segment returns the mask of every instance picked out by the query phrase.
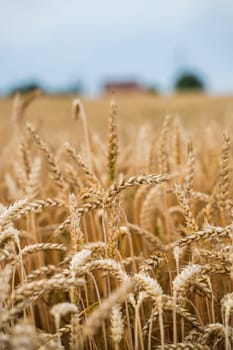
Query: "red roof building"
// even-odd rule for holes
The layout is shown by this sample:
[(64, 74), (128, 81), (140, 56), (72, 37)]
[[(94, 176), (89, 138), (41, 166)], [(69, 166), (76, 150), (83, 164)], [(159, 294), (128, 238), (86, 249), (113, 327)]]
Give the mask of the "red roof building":
[(140, 92), (142, 91), (142, 87), (136, 82), (132, 81), (125, 81), (123, 82), (109, 82), (105, 84), (105, 92), (108, 93), (116, 92), (121, 93), (129, 93)]

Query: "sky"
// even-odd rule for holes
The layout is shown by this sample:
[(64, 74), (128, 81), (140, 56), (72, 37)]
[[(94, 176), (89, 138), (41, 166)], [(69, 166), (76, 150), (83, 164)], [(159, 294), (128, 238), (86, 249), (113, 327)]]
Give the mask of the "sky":
[(111, 80), (136, 80), (144, 84), (157, 86), (162, 92), (170, 92), (178, 75), (185, 70), (195, 72), (204, 78), (208, 91), (218, 94), (233, 94), (233, 0), (227, 0), (103, 0), (18, 0), (0, 0), (0, 93), (4, 93), (16, 85), (29, 81), (36, 81), (52, 89), (58, 89), (81, 82), (86, 93), (90, 95), (98, 93), (105, 82)]

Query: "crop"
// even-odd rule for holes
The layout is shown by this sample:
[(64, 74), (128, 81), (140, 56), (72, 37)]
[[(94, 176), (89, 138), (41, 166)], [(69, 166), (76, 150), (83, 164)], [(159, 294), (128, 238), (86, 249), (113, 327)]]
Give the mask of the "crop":
[(233, 345), (232, 311), (233, 307), (232, 279), (233, 275), (233, 241), (232, 166), (232, 145), (229, 133), (223, 129), (221, 143), (215, 136), (218, 131), (215, 124), (201, 131), (197, 137), (187, 133), (178, 117), (166, 116), (159, 131), (145, 126), (136, 131), (126, 130), (123, 137), (119, 131), (119, 109), (114, 97), (110, 100), (107, 141), (103, 142), (90, 127), (84, 107), (80, 100), (74, 100), (72, 107), (72, 115), (84, 136), (74, 144), (70, 141), (55, 145), (43, 138), (39, 126), (26, 121), (25, 111), (38, 95), (37, 92), (25, 97), (17, 96), (14, 102), (12, 124), (12, 137), (1, 153), (0, 218), (0, 349), (131, 349), (231, 349)]

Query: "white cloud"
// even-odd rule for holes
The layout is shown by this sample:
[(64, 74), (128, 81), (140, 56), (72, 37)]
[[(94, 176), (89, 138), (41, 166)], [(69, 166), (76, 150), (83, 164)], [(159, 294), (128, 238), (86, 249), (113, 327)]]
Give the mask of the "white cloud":
[[(151, 27), (161, 31), (168, 31), (175, 26), (183, 25), (189, 22), (204, 10), (213, 8), (216, 1), (206, 0), (162, 0), (131, 0), (127, 1), (123, 0), (114, 1), (104, 0), (97, 1), (93, 0), (80, 1), (74, 0), (57, 0), (39, 1), (23, 0), (19, 1), (9, 0), (1, 5), (0, 18), (1, 27), (0, 36), (0, 41), (6, 45), (27, 45), (42, 44), (56, 37), (63, 33), (71, 33), (85, 35), (85, 33), (99, 31), (104, 35), (104, 31), (111, 31), (114, 33), (135, 30), (139, 29), (144, 30)], [(80, 35), (76, 40), (84, 40)]]

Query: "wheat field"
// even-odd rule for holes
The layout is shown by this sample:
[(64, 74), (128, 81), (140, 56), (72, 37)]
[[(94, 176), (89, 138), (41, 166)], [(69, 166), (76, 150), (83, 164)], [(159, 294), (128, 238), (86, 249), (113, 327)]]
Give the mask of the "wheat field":
[(204, 95), (152, 96), (106, 96), (101, 99), (91, 101), (68, 97), (40, 97), (38, 91), (26, 96), (18, 95), (13, 99), (0, 100), (1, 131), (0, 234), (0, 349), (69, 349), (73, 350), (86, 349), (142, 350), (151, 349), (231, 349), (233, 345), (233, 294), (232, 287), (233, 269), (232, 124), (233, 97), (209, 97)]

